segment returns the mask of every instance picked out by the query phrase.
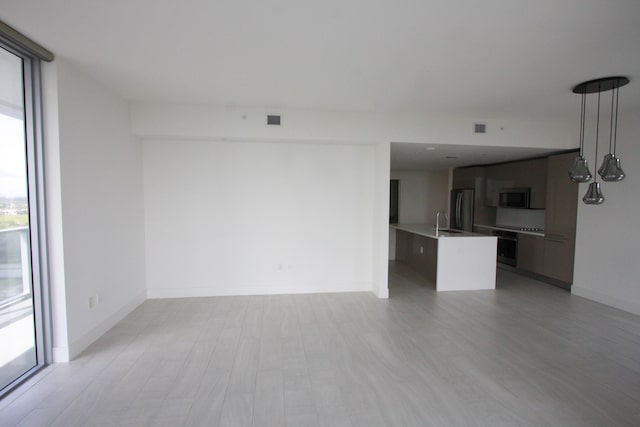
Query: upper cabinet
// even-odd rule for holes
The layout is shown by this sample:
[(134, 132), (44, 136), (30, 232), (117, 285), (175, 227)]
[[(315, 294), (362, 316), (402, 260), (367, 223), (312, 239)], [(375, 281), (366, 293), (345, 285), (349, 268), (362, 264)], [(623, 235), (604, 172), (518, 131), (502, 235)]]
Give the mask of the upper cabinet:
[(519, 188), (530, 188), (531, 192), (530, 204), (530, 208), (539, 209), (544, 209), (546, 205), (547, 175), (547, 158), (538, 159), (507, 163), (503, 164), (486, 167), (486, 180), (485, 203), (488, 206), (497, 207), (499, 194), (503, 190)]
[(458, 168), (453, 171), (453, 176), (452, 189), (476, 189), (478, 185), (480, 185), (482, 180), (484, 177), (484, 167), (468, 167), (466, 168)]
[(527, 187), (531, 189), (530, 207), (536, 209), (542, 209), (546, 208), (547, 180), (547, 174), (548, 162), (546, 158), (519, 162), (521, 169), (520, 173), (522, 178), (523, 187)]
[(485, 202), (487, 206), (498, 207), (498, 199), (500, 190), (504, 188), (514, 188), (515, 178), (513, 175), (513, 169), (510, 164), (500, 164), (486, 167)]

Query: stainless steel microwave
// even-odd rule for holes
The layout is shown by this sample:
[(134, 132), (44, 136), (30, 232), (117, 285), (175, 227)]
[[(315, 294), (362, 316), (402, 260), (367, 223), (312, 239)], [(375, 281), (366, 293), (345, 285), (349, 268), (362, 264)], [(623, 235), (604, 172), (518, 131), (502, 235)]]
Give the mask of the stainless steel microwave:
[(506, 208), (517, 208), (528, 209), (530, 206), (530, 188), (520, 188), (518, 189), (510, 189), (499, 192), (499, 206)]

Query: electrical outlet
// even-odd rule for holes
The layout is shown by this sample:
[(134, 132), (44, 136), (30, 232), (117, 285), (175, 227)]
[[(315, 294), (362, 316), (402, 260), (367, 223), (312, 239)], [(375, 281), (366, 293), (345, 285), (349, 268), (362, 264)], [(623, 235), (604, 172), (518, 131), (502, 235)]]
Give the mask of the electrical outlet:
[(93, 309), (94, 308), (96, 304), (96, 300), (95, 296), (90, 296), (89, 298), (88, 305), (89, 309)]
[(424, 250), (422, 246), (420, 246), (419, 250), (421, 255), (422, 254), (424, 253)]

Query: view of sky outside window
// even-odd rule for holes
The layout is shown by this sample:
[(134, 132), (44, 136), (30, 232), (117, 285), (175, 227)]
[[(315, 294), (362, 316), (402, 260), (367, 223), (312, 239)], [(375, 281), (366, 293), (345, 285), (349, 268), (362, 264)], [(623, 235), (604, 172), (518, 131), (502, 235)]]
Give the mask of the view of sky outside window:
[(28, 225), (27, 202), (26, 149), (25, 139), (22, 62), (19, 58), (1, 48), (0, 53), (0, 230), (18, 227), (24, 227)]

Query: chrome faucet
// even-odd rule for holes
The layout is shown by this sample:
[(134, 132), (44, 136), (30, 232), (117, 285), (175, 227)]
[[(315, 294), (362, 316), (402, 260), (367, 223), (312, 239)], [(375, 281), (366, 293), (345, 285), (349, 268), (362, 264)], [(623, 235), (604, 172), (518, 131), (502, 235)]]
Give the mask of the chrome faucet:
[(439, 220), (441, 213), (444, 217), (445, 221), (447, 221), (447, 215), (446, 211), (437, 210), (436, 215), (436, 223), (435, 230), (436, 236), (438, 235), (439, 231)]

